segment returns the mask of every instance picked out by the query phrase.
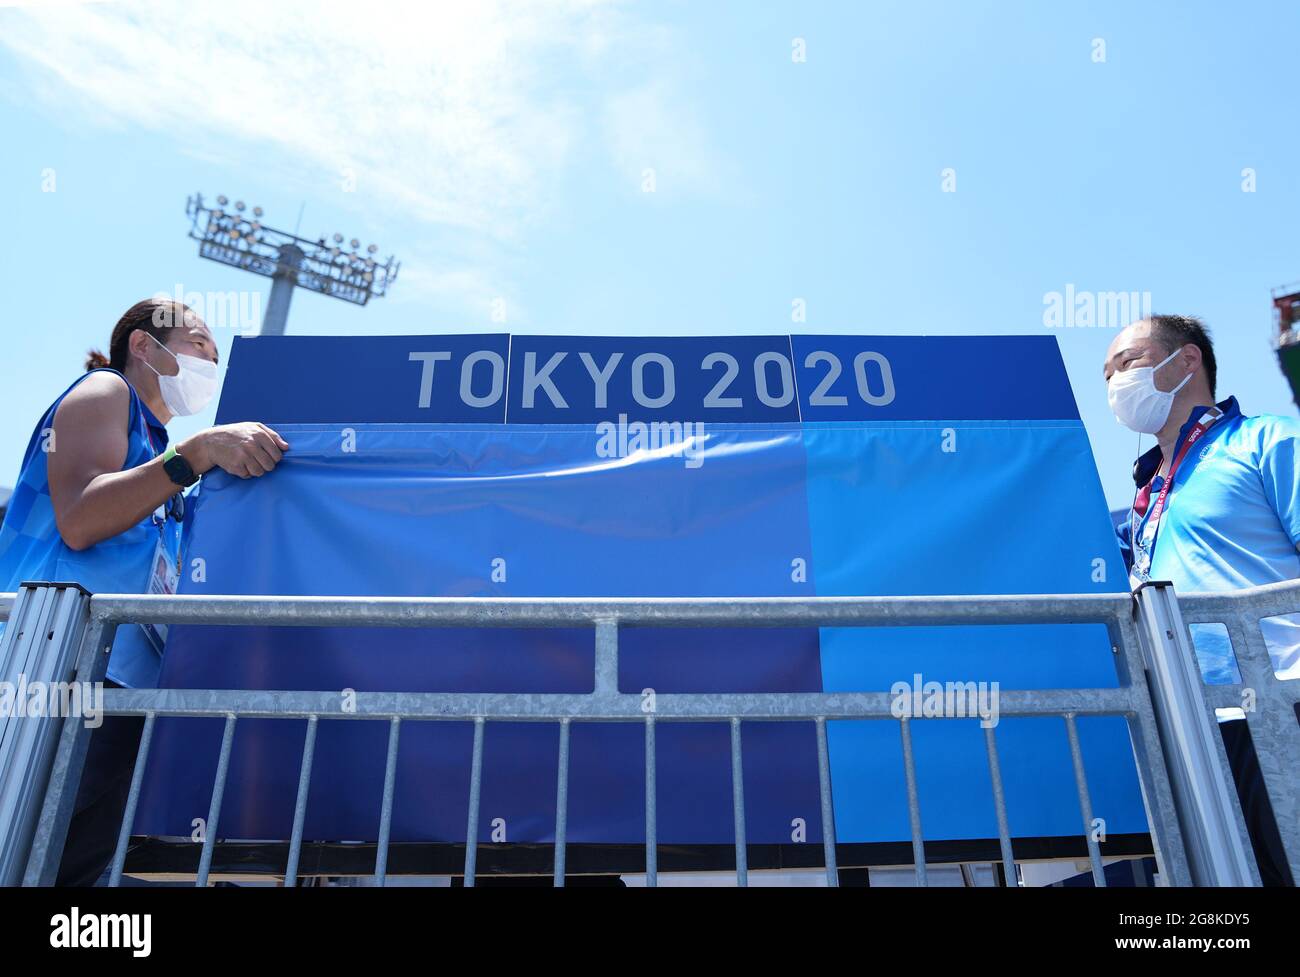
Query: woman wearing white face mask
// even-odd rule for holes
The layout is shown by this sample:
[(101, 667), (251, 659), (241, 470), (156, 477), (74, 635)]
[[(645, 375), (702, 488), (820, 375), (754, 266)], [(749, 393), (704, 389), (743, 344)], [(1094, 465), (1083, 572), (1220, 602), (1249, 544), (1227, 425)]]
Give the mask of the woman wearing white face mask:
[[(0, 590), (12, 590), (24, 579), (77, 581), (93, 592), (147, 592), (162, 545), (174, 566), (173, 537), (181, 492), (214, 466), (246, 479), (272, 471), (289, 445), (272, 430), (254, 422), (207, 428), (171, 447), (165, 426), (176, 416), (197, 413), (207, 406), (217, 389), (217, 352), (211, 333), (192, 309), (170, 300), (145, 300), (128, 309), (112, 332), (109, 357), (92, 351), (86, 370), (45, 412), (32, 435), (0, 535)], [(115, 655), (108, 676), (125, 684), (149, 684), (157, 663), (137, 664)]]
[[(175, 592), (180, 568), (179, 542), (184, 490), (214, 466), (246, 479), (272, 471), (289, 445), (271, 429), (252, 422), (207, 428), (172, 447), (165, 428), (174, 416), (195, 414), (207, 406), (217, 389), (217, 352), (211, 333), (192, 309), (171, 300), (146, 300), (129, 308), (112, 331), (109, 357), (92, 351), (82, 375), (44, 413), (34, 429), (0, 532), (0, 592), (14, 591), (26, 580), (76, 582), (93, 593)], [(112, 852), (141, 721), (108, 718), (92, 738), (60, 882), (91, 882)], [(161, 640), (157, 631), (138, 626), (119, 627), (106, 672), (109, 683), (129, 687), (155, 686), (161, 662)]]

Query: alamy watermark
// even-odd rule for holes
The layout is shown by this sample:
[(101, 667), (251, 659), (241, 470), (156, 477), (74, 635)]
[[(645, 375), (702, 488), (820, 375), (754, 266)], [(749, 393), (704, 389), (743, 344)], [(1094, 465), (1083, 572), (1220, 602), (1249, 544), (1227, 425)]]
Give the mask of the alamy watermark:
[(78, 906), (72, 906), (69, 912), (56, 914), (51, 917), (49, 943), (52, 948), (85, 949), (129, 949), (135, 958), (148, 957), (151, 952), (152, 915), (147, 913), (82, 913)]
[(891, 686), (891, 713), (896, 718), (979, 718), (981, 727), (992, 728), (999, 723), (999, 682), (953, 682), (924, 681), (921, 673), (914, 673), (911, 684), (900, 680)]
[[(261, 292), (257, 290), (246, 290), (222, 292), (210, 292), (186, 291), (182, 284), (177, 283), (172, 294), (159, 291), (152, 298), (164, 302), (175, 302), (187, 306), (213, 331), (229, 329), (244, 335), (254, 334), (260, 329), (262, 316)], [(162, 306), (154, 312), (154, 325), (160, 327), (170, 327), (178, 325), (174, 311), (168, 306)]]
[(704, 460), (704, 445), (707, 438), (704, 422), (658, 421), (647, 422), (637, 421), (629, 422), (626, 413), (619, 413), (617, 422), (603, 421), (596, 425), (597, 442), (596, 455), (602, 458), (624, 458), (643, 453), (651, 456), (685, 458), (685, 468), (700, 468)]
[(17, 682), (0, 681), (0, 718), (83, 718), (86, 728), (95, 729), (101, 727), (103, 720), (103, 683), (28, 681), (25, 674), (19, 674)]
[(1122, 328), (1135, 321), (1149, 317), (1152, 313), (1152, 298), (1150, 292), (1127, 291), (1129, 292), (1079, 290), (1073, 283), (1067, 283), (1063, 292), (1050, 291), (1043, 294), (1043, 324), (1048, 328)]

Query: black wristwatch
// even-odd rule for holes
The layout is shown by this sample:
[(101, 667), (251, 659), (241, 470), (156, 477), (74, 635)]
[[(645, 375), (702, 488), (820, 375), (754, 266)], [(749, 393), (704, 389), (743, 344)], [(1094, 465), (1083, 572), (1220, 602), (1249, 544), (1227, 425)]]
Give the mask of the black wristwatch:
[(169, 446), (163, 455), (163, 469), (174, 484), (183, 487), (188, 487), (197, 482), (199, 477), (194, 471), (189, 462), (177, 452), (175, 446)]

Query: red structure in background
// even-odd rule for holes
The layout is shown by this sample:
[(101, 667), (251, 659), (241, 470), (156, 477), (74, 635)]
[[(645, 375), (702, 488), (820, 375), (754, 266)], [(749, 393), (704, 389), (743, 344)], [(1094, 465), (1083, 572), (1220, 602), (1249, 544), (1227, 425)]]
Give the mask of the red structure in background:
[(1300, 282), (1273, 290), (1274, 321), (1277, 329), (1277, 340), (1279, 344), (1296, 342), (1295, 330), (1300, 326)]
[(1300, 406), (1300, 282), (1274, 289), (1272, 294), (1274, 310), (1274, 340), (1280, 365), (1291, 387), (1294, 401)]

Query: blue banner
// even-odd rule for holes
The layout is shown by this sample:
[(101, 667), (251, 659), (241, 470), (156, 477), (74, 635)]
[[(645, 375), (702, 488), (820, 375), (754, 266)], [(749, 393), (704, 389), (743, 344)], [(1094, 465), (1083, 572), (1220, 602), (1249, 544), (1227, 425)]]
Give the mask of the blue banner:
[(620, 338), (486, 335), (426, 337), (236, 337), (216, 422), (259, 420), (265, 423), (501, 423), (588, 424), (625, 417), (643, 421), (700, 421), (717, 424), (807, 421), (1077, 419), (1078, 415), (1054, 337), (885, 337), (813, 336)]
[[(218, 418), (266, 420), (292, 444), (280, 467), (260, 480), (209, 474), (194, 500), (182, 592), (212, 594), (635, 596), (1120, 592), (1128, 586), (1089, 448), (1053, 338), (762, 337), (665, 339), (446, 336), (329, 339), (297, 337), (237, 341)], [(904, 681), (997, 683), (1001, 689), (1115, 686), (1111, 644), (1100, 625), (889, 629), (631, 629), (621, 632), (620, 689), (629, 692), (884, 690)], [(593, 636), (588, 630), (171, 628), (161, 679), (166, 687), (551, 692), (592, 690)], [(723, 725), (661, 723), (658, 736), (659, 838), (663, 844), (729, 844), (732, 840), (729, 730)], [(575, 723), (572, 738), (569, 841), (636, 844), (644, 840), (643, 736), (639, 727)], [(744, 724), (748, 840), (752, 843), (820, 843), (815, 730), (806, 723)], [(488, 724), (479, 839), (545, 843), (553, 838), (558, 733), (552, 725)], [(910, 835), (897, 723), (831, 723), (830, 740), (837, 836), (840, 842), (906, 841)], [(472, 729), (468, 723), (411, 723), (402, 727), (392, 839), (463, 842)], [(922, 816), (926, 839), (996, 838), (997, 828), (979, 719), (913, 724)], [(375, 839), (381, 805), (386, 723), (322, 722), (307, 816), (308, 839)], [(996, 726), (1013, 836), (1078, 837), (1082, 827), (1063, 722), (1008, 718)], [(269, 719), (238, 724), (221, 824), (223, 838), (285, 838), (290, 828), (305, 724)], [(159, 720), (135, 831), (188, 836), (194, 817), (206, 817), (222, 722)], [(1079, 721), (1094, 810), (1112, 834), (1146, 831), (1127, 729), (1120, 718)], [(1040, 475), (1050, 460), (1054, 490), (1042, 491)]]
[(235, 337), (217, 414), (217, 424), (256, 420), (270, 425), (310, 422), (366, 423), (383, 422), (502, 423), (505, 415), (504, 389), (509, 339), (507, 334), (419, 337), (402, 336), (354, 337)]

